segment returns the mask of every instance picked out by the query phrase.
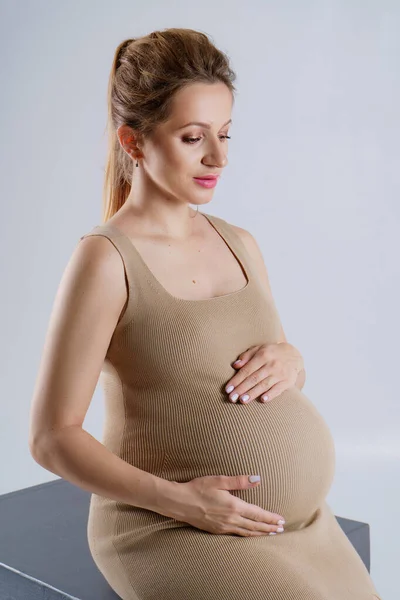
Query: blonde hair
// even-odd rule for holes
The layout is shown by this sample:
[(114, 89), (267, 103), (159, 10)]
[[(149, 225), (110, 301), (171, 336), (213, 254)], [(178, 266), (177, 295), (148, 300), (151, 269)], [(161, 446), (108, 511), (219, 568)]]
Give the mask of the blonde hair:
[(206, 34), (192, 29), (171, 28), (157, 31), (136, 39), (128, 39), (120, 43), (116, 49), (108, 84), (108, 118), (107, 123), (108, 145), (103, 192), (103, 222), (107, 222), (122, 206), (130, 193), (134, 162), (123, 149), (118, 141), (117, 130), (124, 123), (144, 137), (151, 135), (157, 125), (169, 119), (173, 95), (185, 86), (198, 82), (209, 83), (224, 82), (231, 91), (234, 99), (236, 75), (230, 67), (227, 55), (215, 47)]

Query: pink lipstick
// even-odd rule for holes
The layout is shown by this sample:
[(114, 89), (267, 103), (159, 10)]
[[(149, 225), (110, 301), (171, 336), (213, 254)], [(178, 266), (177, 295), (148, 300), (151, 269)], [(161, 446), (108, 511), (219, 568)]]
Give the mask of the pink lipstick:
[(218, 176), (207, 176), (203, 178), (198, 178), (194, 177), (193, 179), (200, 185), (207, 188), (214, 188), (216, 185), (218, 181)]

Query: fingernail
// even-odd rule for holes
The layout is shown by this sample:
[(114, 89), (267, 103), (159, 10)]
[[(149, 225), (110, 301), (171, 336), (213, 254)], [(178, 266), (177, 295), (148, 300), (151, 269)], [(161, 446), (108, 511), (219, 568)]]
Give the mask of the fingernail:
[(277, 532), (283, 532), (284, 530), (284, 528), (283, 527), (279, 527), (277, 530)]
[(231, 393), (229, 392), (233, 391), (234, 387), (235, 386), (232, 385), (228, 386), (225, 390), (227, 393)]
[(243, 402), (247, 402), (249, 399), (249, 395), (245, 394), (246, 395), (243, 395), (240, 397)]
[(233, 364), (234, 365), (235, 365), (241, 362), (241, 359), (236, 360)]
[(261, 397), (261, 398), (263, 402), (268, 401), (268, 396), (266, 395), (262, 396)]
[(231, 396), (231, 401), (237, 402), (236, 401), (238, 397), (238, 394), (236, 393)]
[(250, 483), (259, 482), (260, 480), (260, 475), (250, 475), (248, 478)]
[(282, 519), (278, 521), (277, 524), (281, 525), (285, 524), (285, 520), (282, 520)]
[(276, 535), (276, 532), (269, 532), (269, 535)]

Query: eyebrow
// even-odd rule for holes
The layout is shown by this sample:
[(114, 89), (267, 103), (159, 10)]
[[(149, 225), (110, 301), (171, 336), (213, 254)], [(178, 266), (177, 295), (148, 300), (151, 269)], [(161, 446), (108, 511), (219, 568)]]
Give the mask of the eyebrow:
[[(203, 122), (190, 122), (178, 128), (178, 129), (182, 129), (190, 125), (196, 125), (204, 127), (208, 129), (212, 128), (211, 127), (211, 125), (207, 123)], [(229, 124), (230, 123), (232, 123), (232, 119), (231, 119), (224, 123), (222, 127)]]

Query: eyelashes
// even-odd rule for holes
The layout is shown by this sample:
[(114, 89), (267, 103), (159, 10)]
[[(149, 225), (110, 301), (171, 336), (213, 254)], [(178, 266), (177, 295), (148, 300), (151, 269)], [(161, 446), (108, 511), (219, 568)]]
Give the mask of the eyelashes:
[[(183, 140), (184, 142), (189, 144), (193, 144), (202, 139), (201, 137), (193, 138), (195, 137), (184, 137)], [(226, 135), (224, 136), (220, 136), (220, 139), (231, 139), (231, 136)]]

